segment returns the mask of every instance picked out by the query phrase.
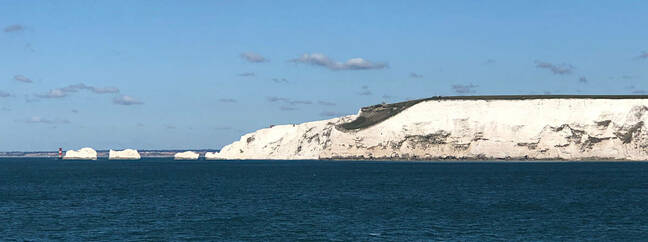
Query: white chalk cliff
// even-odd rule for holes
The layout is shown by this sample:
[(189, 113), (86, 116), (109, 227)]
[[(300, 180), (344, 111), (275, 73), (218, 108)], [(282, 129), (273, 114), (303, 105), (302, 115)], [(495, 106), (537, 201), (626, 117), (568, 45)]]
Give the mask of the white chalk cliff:
[(84, 160), (97, 160), (97, 153), (93, 148), (86, 148), (88, 147), (77, 150), (70, 150), (66, 151), (64, 156), (63, 159)]
[(174, 159), (177, 160), (196, 160), (199, 158), (199, 154), (195, 152), (191, 151), (188, 151), (184, 152), (177, 153), (174, 155)]
[(636, 160), (648, 160), (648, 96), (487, 96), (483, 97), (440, 97), (394, 104), (378, 105), (364, 108), (356, 115), (293, 125), (279, 125), (244, 135), (240, 140), (226, 146), (218, 153), (211, 155), (222, 159), (422, 159), (428, 160), (443, 159), (485, 159), (585, 160), (589, 159)]
[(122, 151), (116, 151), (111, 149), (109, 152), (109, 159), (112, 160), (137, 160), (141, 159), (141, 157), (137, 150), (130, 149), (126, 149)]

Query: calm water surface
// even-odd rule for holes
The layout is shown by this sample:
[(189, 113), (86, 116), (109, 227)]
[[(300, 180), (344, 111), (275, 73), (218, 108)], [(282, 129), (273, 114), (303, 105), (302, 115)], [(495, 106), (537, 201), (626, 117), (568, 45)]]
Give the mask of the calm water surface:
[(648, 163), (467, 163), (291, 161), (175, 161), (163, 159), (147, 159), (140, 161), (62, 161), (47, 159), (0, 159), (0, 240), (315, 240), (583, 240), (645, 240), (648, 236)]

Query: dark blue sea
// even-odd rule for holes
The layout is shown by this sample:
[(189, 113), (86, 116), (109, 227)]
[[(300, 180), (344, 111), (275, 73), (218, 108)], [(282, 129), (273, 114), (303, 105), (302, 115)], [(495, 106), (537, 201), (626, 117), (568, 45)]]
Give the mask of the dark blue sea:
[(280, 240), (284, 241), (305, 240), (361, 241), (372, 240), (403, 241), (422, 240), (626, 240), (635, 241), (648, 239), (648, 162), (556, 162), (540, 163), (518, 162), (416, 162), (334, 161), (173, 161), (169, 159), (146, 159), (139, 161), (62, 161), (51, 159), (0, 159), (0, 240), (75, 240), (79, 241), (110, 240)]

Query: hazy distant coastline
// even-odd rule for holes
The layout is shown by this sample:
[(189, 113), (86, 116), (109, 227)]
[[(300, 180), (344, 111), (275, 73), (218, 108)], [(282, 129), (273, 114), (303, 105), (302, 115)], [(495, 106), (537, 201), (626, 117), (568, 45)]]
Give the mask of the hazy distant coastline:
[[(54, 158), (58, 157), (58, 151), (54, 150), (55, 151), (40, 151), (26, 152), (20, 151), (0, 152), (0, 158)], [(187, 149), (177, 150), (139, 150), (141, 157), (146, 158), (165, 158), (174, 157), (175, 153), (187, 151)], [(220, 150), (214, 149), (192, 149), (192, 151), (199, 153), (202, 158), (206, 152), (217, 152)], [(109, 150), (97, 150), (97, 158), (108, 158)]]

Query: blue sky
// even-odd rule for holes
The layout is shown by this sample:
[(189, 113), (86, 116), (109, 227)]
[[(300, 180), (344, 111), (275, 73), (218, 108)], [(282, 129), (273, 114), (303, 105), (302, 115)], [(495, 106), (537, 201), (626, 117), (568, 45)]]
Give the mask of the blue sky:
[(97, 149), (118, 148), (162, 149), (219, 148), (239, 138), (242, 134), (274, 124), (297, 123), (356, 113), (361, 106), (441, 95), (532, 94), (640, 94), (648, 91), (648, 20), (645, 1), (266, 1), (0, 1), (0, 151), (74, 149), (89, 146)]

